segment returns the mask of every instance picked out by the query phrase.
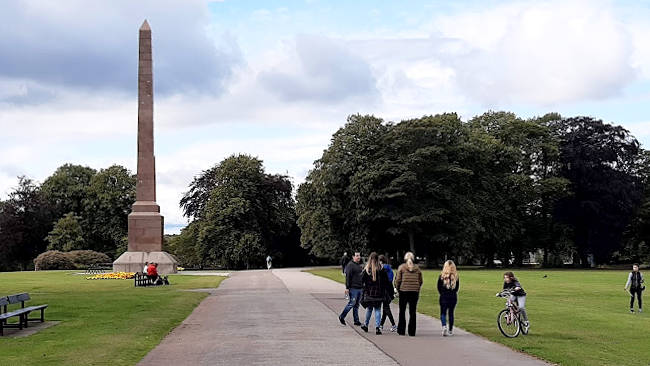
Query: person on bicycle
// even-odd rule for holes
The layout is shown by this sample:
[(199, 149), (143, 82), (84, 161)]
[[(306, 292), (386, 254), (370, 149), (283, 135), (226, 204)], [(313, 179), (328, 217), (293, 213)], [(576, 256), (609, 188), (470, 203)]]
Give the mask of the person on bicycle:
[(523, 318), (525, 323), (524, 323), (526, 327), (529, 327), (529, 322), (525, 308), (526, 297), (526, 293), (517, 279), (512, 272), (509, 271), (504, 273), (504, 280), (503, 289), (511, 291), (510, 301), (516, 301), (518, 306), (519, 312)]
[(642, 293), (645, 288), (644, 284), (644, 280), (643, 276), (639, 270), (638, 264), (634, 264), (632, 272), (629, 273), (627, 283), (626, 281), (625, 289), (627, 292), (629, 287), (629, 292), (631, 296), (630, 305), (630, 312), (634, 314), (634, 306), (635, 294), (637, 295), (638, 301), (638, 309), (639, 313), (642, 313)]

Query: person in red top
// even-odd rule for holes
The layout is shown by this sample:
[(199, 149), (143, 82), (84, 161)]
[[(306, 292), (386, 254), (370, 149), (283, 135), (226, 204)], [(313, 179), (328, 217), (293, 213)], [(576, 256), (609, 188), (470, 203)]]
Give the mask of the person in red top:
[(158, 263), (150, 263), (148, 267), (147, 268), (147, 275), (151, 280), (152, 282), (156, 283), (158, 279), (157, 264)]

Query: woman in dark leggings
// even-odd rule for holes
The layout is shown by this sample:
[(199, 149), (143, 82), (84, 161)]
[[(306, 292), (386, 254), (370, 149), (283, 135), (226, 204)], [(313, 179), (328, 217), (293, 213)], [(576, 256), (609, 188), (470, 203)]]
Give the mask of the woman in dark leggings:
[(395, 296), (394, 295), (394, 289), (393, 284), (394, 274), (392, 269), (385, 255), (380, 255), (379, 258), (380, 263), (383, 269), (387, 274), (390, 283), (384, 300), (383, 307), (383, 312), (380, 327), (382, 330), (386, 320), (388, 318), (391, 324), (390, 332), (395, 332), (397, 329), (391, 309), (390, 305)]
[(453, 336), (454, 312), (457, 302), (457, 295), (459, 288), (459, 280), (457, 270), (454, 262), (448, 259), (445, 263), (437, 282), (437, 288), (440, 295), (439, 299), (440, 311), (440, 318), (442, 325), (442, 336)]

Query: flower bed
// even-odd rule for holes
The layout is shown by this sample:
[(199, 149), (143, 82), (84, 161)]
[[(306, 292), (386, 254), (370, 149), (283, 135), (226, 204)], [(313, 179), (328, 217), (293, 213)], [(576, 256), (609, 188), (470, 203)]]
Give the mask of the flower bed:
[(86, 277), (87, 280), (108, 279), (133, 279), (136, 273), (132, 272), (112, 272), (110, 273), (106, 273), (94, 275), (95, 276)]

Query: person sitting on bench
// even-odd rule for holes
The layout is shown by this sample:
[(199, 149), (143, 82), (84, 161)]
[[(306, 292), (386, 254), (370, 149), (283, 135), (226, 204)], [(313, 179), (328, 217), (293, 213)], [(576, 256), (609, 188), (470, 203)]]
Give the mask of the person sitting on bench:
[(157, 282), (162, 280), (158, 274), (157, 269), (158, 264), (154, 262), (150, 263), (147, 269), (147, 275), (153, 284), (155, 285), (159, 284)]

